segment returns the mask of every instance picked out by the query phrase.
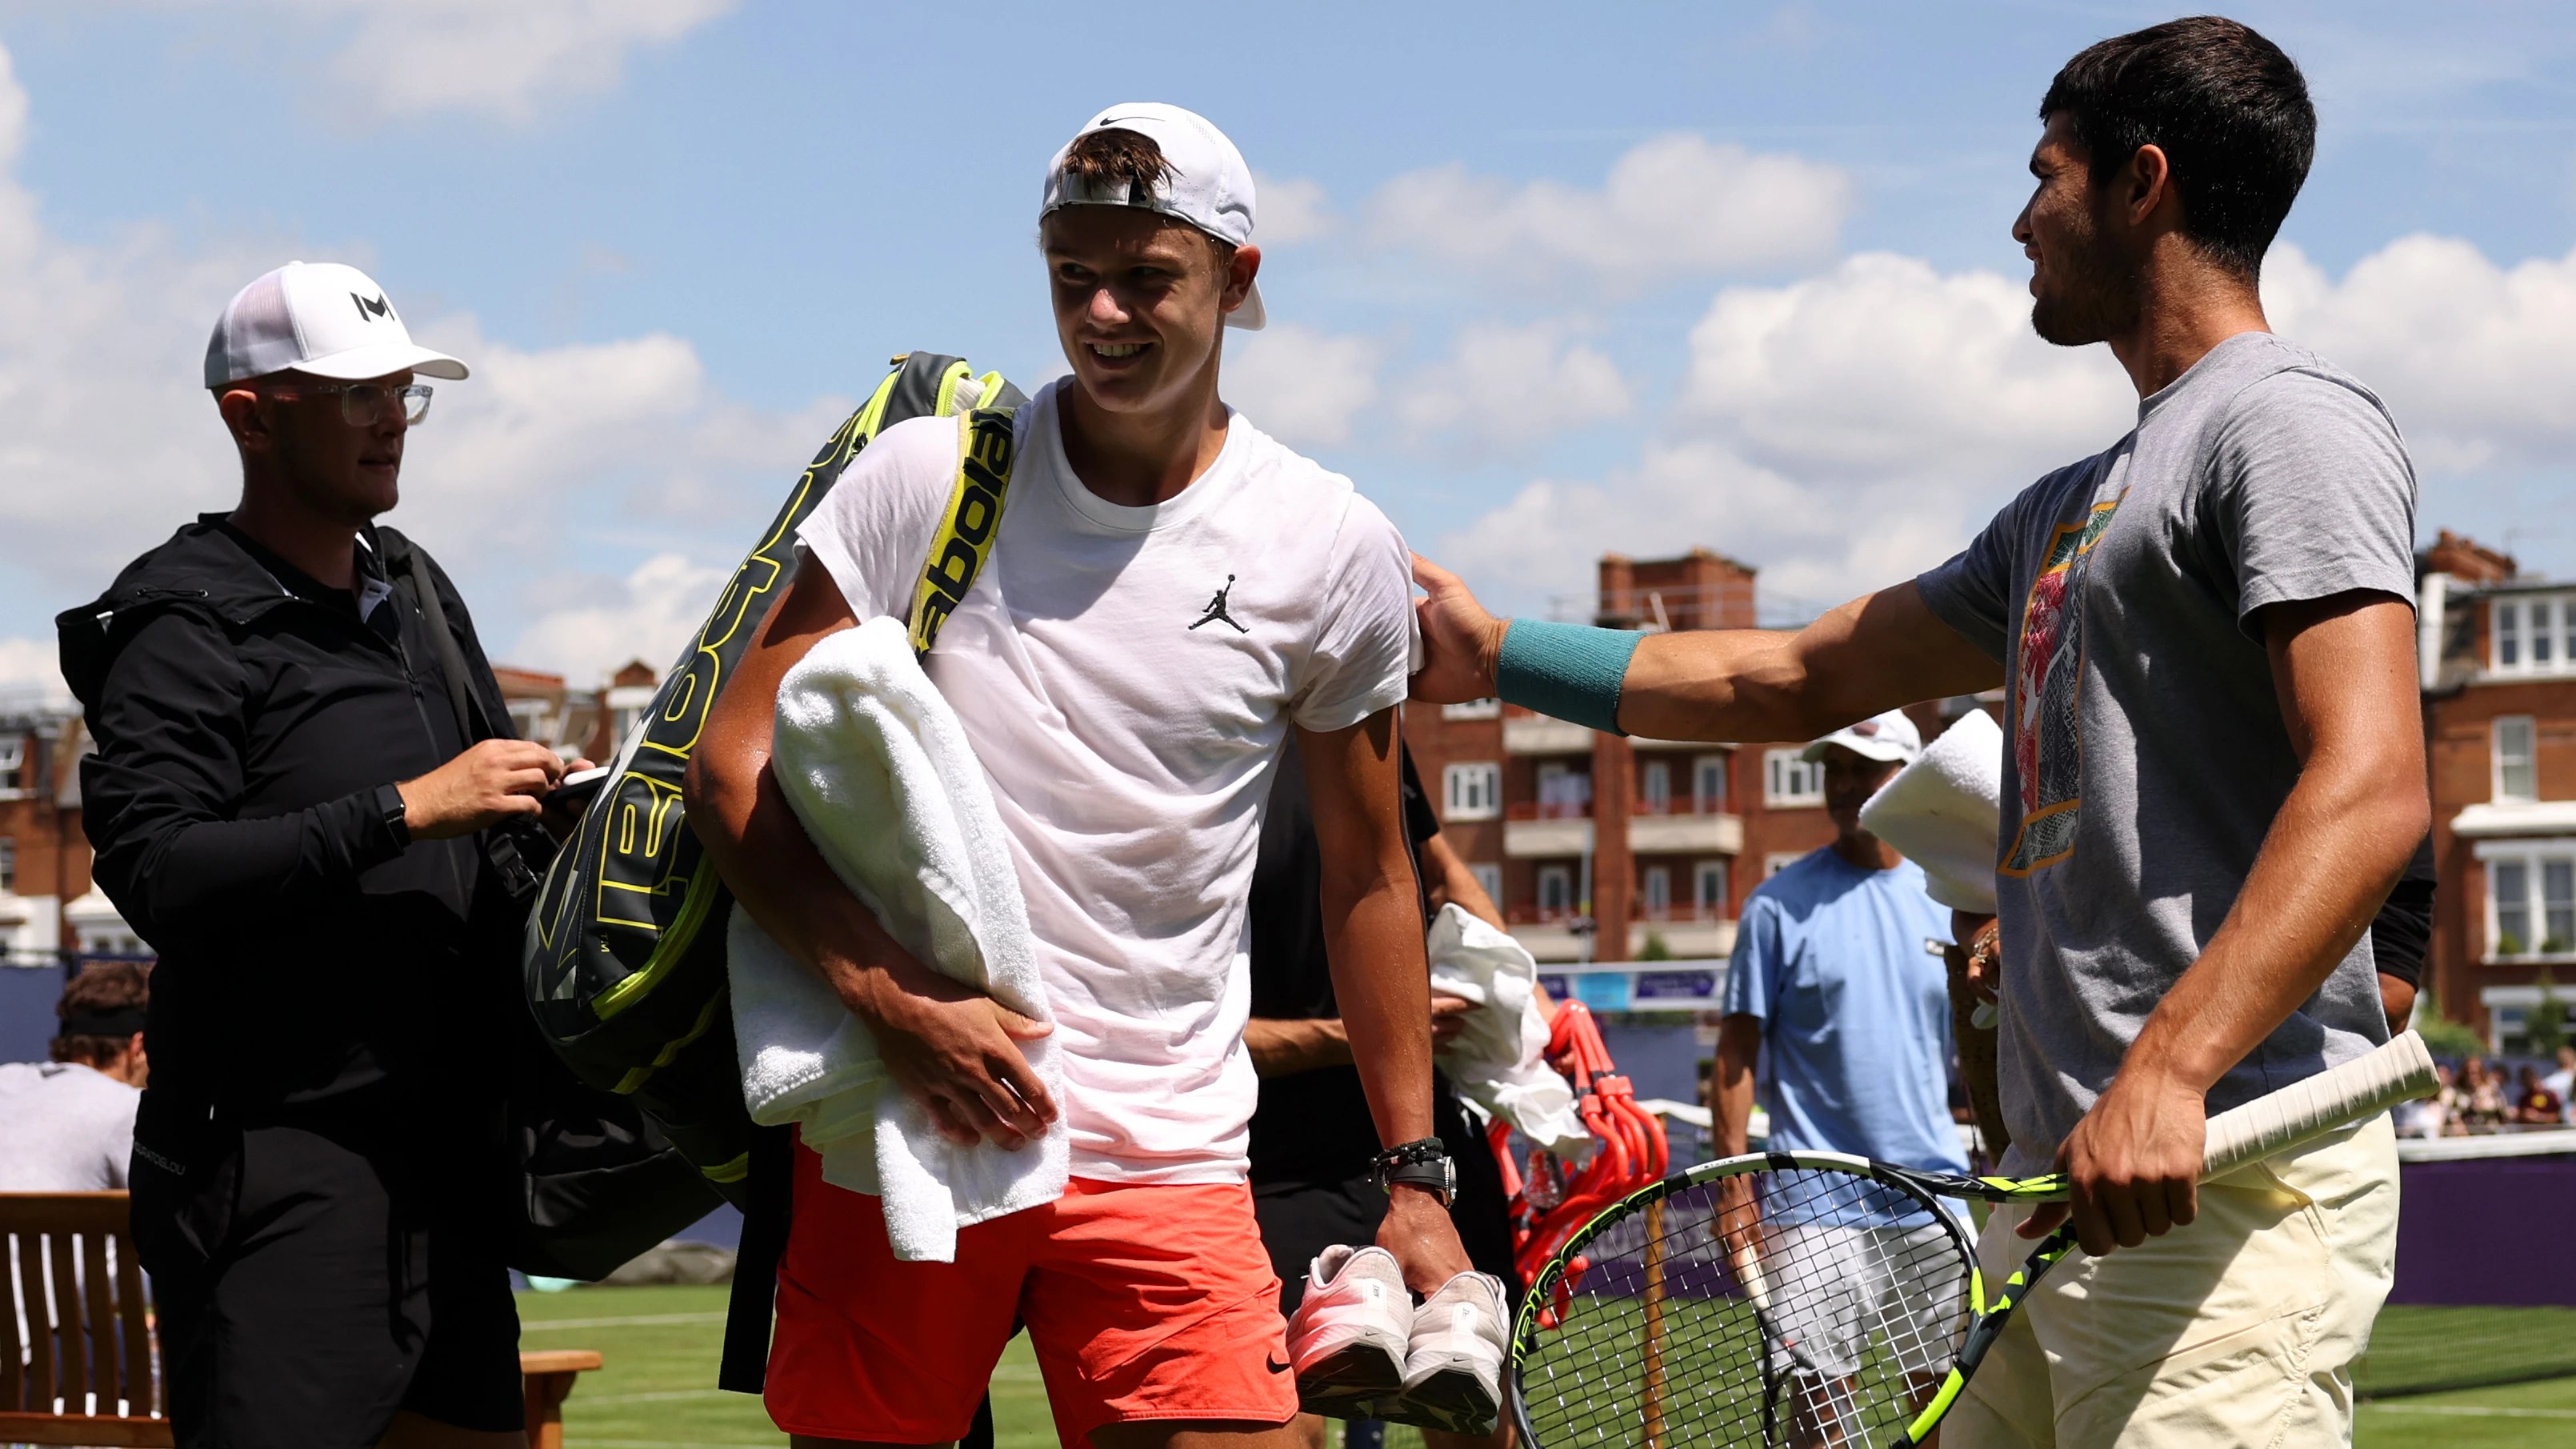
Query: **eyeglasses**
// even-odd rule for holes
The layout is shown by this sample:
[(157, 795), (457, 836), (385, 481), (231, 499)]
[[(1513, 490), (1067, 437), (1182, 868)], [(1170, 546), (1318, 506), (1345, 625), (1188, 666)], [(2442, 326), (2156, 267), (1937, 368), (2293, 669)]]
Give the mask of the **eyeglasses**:
[(309, 394), (338, 394), (344, 420), (352, 426), (362, 427), (374, 425), (382, 416), (387, 400), (396, 401), (407, 425), (416, 426), (424, 422), (434, 391), (429, 385), (415, 383), (394, 389), (374, 382), (346, 383), (299, 382), (291, 389), (282, 389), (271, 395), (290, 400)]

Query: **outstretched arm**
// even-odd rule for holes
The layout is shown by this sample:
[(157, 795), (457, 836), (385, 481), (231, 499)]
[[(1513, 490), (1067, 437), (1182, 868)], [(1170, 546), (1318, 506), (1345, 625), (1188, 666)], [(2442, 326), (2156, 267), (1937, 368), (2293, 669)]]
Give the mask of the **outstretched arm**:
[[(1299, 731), (1322, 870), (1321, 901), (1331, 974), (1352, 1061), (1357, 1065), (1382, 1145), (1392, 1146), (1433, 1136), (1429, 973), (1417, 890), (1402, 819), (1396, 715), (1388, 708), (1347, 729), (1327, 732)], [(1428, 1294), (1471, 1267), (1444, 1204), (1430, 1192), (1399, 1183), (1393, 1190), (1378, 1241), (1402, 1261), (1411, 1287)]]
[(2270, 605), (2255, 616), (2265, 636), (2280, 710), (2302, 767), (2298, 780), (2278, 812), (2236, 902), (2203, 953), (2161, 1000), (2128, 1050), (2115, 1078), (2061, 1147), (2058, 1161), (2073, 1179), (2074, 1203), (2044, 1207), (2019, 1231), (2035, 1238), (2073, 1213), (2085, 1251), (2096, 1256), (2192, 1221), (2204, 1149), (2206, 1092), (2323, 984), (2368, 925), (2430, 824), (2416, 674), (2415, 619), (2409, 605), (2375, 591), (2355, 591), (2320, 600)]
[[(1626, 733), (1664, 739), (1742, 741), (1810, 739), (1893, 707), (1992, 687), (2002, 681), (2002, 668), (1931, 611), (1910, 581), (1842, 605), (1799, 631), (1719, 630), (1651, 634), (1637, 642), (1618, 685), (1616, 722)], [(1510, 621), (1488, 614), (1457, 577), (1416, 556), (1415, 579), (1430, 595), (1417, 603), (1427, 662), (1412, 684), (1413, 697), (1429, 702), (1455, 702), (1495, 696)]]
[(846, 1007), (873, 1029), (893, 1078), (926, 1107), (942, 1135), (969, 1146), (984, 1137), (1009, 1147), (1043, 1134), (1057, 1109), (1015, 1043), (1050, 1031), (912, 959), (836, 876), (804, 831), (770, 771), (777, 694), (786, 673), (824, 638), (854, 626), (855, 617), (828, 572), (808, 556), (755, 637), (710, 714), (687, 771), (685, 801), (688, 821), (738, 901), (788, 953), (831, 985)]

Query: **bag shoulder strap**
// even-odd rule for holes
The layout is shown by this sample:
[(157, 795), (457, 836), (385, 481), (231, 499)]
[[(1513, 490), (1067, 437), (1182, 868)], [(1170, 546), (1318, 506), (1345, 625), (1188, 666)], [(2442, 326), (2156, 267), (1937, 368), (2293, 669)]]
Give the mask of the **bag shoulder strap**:
[(419, 607), (432, 640), (461, 739), (470, 747), (477, 739), (476, 721), (482, 713), (479, 701), (472, 699), (472, 677), (450, 627), (424, 552), (415, 545), (408, 548), (407, 569), (417, 594)]
[(949, 615), (961, 604), (992, 553), (1008, 492), (1015, 456), (1017, 407), (1001, 406), (959, 412), (960, 465), (942, 521), (934, 533), (911, 602), (909, 633), (917, 657), (927, 657)]

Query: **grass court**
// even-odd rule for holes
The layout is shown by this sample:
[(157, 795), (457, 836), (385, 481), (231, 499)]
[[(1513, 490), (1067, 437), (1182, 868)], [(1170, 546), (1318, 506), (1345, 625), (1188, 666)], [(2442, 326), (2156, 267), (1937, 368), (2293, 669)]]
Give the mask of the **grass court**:
[[(583, 1375), (564, 1411), (569, 1449), (781, 1449), (786, 1444), (756, 1400), (713, 1388), (726, 1295), (722, 1287), (597, 1288), (519, 1296), (526, 1348), (591, 1348), (606, 1356), (603, 1370)], [(2576, 1348), (2576, 1309), (2395, 1308), (2382, 1313), (2362, 1387), (2532, 1372), (2559, 1366)], [(2534, 1446), (2576, 1446), (2576, 1371), (2569, 1376), (2378, 1399), (2362, 1406), (2355, 1440), (2360, 1449), (2388, 1449), (2437, 1443), (2445, 1449), (2530, 1449)], [(1055, 1442), (1035, 1361), (1023, 1336), (1008, 1348), (993, 1383), (998, 1449), (1049, 1449)], [(1419, 1435), (1398, 1426), (1387, 1433), (1386, 1449), (1422, 1449)], [(1667, 1443), (1690, 1443), (1686, 1423), (1676, 1414)]]

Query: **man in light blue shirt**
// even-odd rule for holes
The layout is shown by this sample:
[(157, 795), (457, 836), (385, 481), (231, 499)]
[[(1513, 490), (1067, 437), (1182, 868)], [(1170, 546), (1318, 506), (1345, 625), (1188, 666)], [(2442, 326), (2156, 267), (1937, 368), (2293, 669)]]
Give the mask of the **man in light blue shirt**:
[(1757, 1084), (1771, 1121), (1770, 1148), (1851, 1153), (1918, 1168), (1965, 1173), (1968, 1169), (1949, 1110), (1950, 1013), (1944, 965), (1925, 950), (1926, 939), (1951, 939), (1950, 913), (1926, 895), (1924, 872), (1860, 826), (1859, 808), (1887, 779), (1921, 753), (1920, 733), (1902, 713), (1890, 711), (1811, 743), (1804, 758), (1824, 765), (1826, 805), (1838, 839), (1784, 868), (1750, 895), (1742, 915), (1726, 987), (1712, 1092), (1720, 1151), (1742, 1154)]
[[(1950, 913), (1926, 894), (1924, 872), (1859, 825), (1863, 803), (1922, 750), (1919, 732), (1903, 714), (1891, 710), (1809, 744), (1803, 756), (1824, 768), (1826, 805), (1838, 839), (1787, 866), (1751, 894), (1742, 916), (1728, 978), (1712, 1090), (1718, 1146), (1727, 1155), (1744, 1153), (1756, 1083), (1770, 1115), (1769, 1149), (1848, 1153), (1934, 1171), (1968, 1172), (1948, 1107), (1947, 1069), (1952, 1047), (1945, 966), (1925, 950), (1925, 940), (1951, 938)], [(1772, 1371), (1786, 1376), (1795, 1443), (1837, 1441), (1848, 1384), (1880, 1341), (1926, 1401), (1945, 1365), (1965, 1287), (1954, 1242), (1963, 1230), (1928, 1213), (1892, 1217), (1791, 1177), (1757, 1204), (1741, 1194), (1721, 1194), (1733, 1251), (1754, 1253), (1772, 1278), (1838, 1283), (1842, 1291), (1804, 1299), (1764, 1320)]]

